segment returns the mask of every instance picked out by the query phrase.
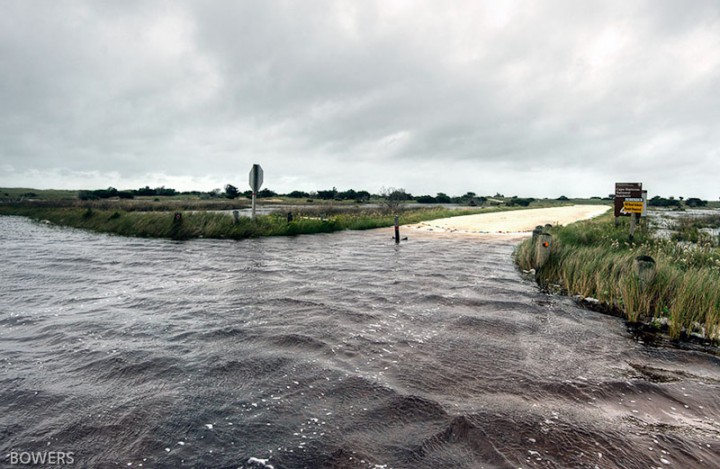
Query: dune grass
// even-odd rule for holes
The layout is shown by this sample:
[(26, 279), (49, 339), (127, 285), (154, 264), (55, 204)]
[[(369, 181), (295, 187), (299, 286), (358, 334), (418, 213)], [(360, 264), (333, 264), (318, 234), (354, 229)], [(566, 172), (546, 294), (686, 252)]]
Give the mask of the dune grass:
[[(596, 298), (609, 307), (623, 314), (630, 323), (644, 322), (666, 327), (671, 339), (679, 339), (695, 333), (718, 342), (720, 328), (720, 249), (711, 243), (698, 244), (678, 243), (674, 240), (654, 239), (648, 226), (640, 226), (633, 242), (628, 242), (628, 219), (615, 228), (612, 215), (608, 214), (595, 219), (550, 229), (553, 239), (549, 261), (536, 274), (541, 285), (558, 285), (565, 294)], [(649, 282), (643, 283), (635, 273), (635, 258), (643, 255), (651, 256), (656, 261), (656, 274)], [(523, 269), (533, 269), (534, 249), (532, 240), (526, 240), (515, 250), (516, 263)]]

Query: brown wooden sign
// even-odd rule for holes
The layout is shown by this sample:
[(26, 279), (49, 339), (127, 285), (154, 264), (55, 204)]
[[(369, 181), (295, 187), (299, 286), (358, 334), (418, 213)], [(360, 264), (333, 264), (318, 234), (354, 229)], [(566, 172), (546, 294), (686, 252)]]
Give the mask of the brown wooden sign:
[[(642, 204), (642, 183), (615, 183), (614, 212), (615, 217), (624, 216), (629, 216), (633, 213), (626, 209), (626, 199), (639, 199)], [(628, 200), (628, 202), (635, 202), (635, 200)], [(629, 203), (628, 208), (633, 205)]]

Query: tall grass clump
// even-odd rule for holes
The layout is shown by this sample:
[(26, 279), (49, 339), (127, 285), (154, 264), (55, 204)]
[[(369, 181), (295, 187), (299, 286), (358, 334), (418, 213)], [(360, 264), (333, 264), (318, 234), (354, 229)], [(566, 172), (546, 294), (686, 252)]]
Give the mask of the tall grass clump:
[[(720, 328), (720, 249), (708, 244), (678, 243), (672, 240), (653, 238), (651, 230), (645, 225), (640, 226), (633, 242), (629, 242), (627, 220), (617, 228), (610, 213), (595, 219), (577, 223), (564, 227), (554, 227), (550, 230), (553, 238), (549, 260), (536, 274), (539, 283), (544, 286), (556, 285), (565, 294), (596, 298), (608, 308), (625, 316), (630, 323), (641, 322), (666, 326), (672, 339), (679, 339), (696, 332), (717, 342)], [(516, 249), (515, 259), (520, 268), (527, 270), (534, 268), (534, 248), (532, 240), (526, 240)], [(636, 257), (650, 255), (656, 262), (655, 276), (645, 283), (640, 280), (635, 269)]]

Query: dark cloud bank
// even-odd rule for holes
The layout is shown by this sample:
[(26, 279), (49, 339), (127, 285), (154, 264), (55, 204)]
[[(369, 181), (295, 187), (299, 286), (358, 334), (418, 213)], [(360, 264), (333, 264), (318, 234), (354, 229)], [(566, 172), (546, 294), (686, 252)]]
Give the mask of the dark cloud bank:
[(607, 195), (616, 181), (642, 181), (651, 193), (717, 199), (720, 155), (720, 4), (715, 1), (649, 1), (644, 2), (606, 1), (485, 2), (327, 1), (292, 2), (4, 1), (0, 6), (0, 185), (67, 188), (124, 187), (165, 184), (181, 189), (211, 189), (229, 182), (244, 187), (251, 164), (260, 162), (266, 171), (266, 186), (280, 192), (332, 187), (377, 190), (382, 186), (403, 187), (414, 193), (500, 192), (530, 196)]

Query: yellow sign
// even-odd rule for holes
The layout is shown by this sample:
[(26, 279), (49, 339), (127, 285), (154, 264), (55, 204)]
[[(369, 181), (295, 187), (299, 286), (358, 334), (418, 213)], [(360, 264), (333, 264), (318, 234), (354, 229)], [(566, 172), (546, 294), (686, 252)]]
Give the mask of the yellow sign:
[(644, 205), (643, 202), (629, 201), (625, 200), (623, 204), (623, 211), (626, 213), (633, 213), (642, 214)]

